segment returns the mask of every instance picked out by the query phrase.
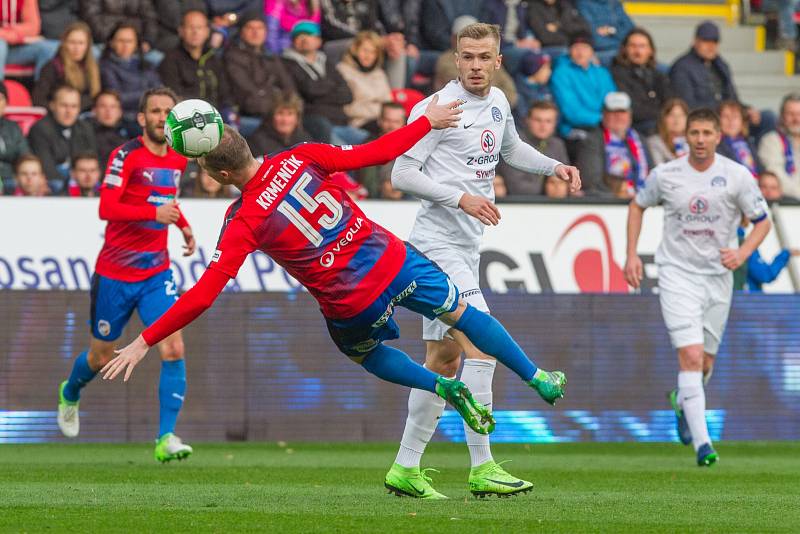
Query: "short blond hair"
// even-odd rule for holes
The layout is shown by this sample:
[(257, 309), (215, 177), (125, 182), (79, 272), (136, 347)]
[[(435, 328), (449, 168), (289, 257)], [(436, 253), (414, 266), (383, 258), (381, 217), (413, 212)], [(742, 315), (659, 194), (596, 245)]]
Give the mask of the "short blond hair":
[(204, 168), (218, 173), (221, 171), (234, 172), (242, 170), (250, 163), (253, 158), (250, 148), (246, 141), (236, 130), (225, 124), (222, 137), (217, 147), (203, 157)]
[(456, 47), (458, 50), (458, 46), (462, 38), (466, 38), (470, 39), (479, 40), (490, 37), (497, 43), (499, 52), (501, 41), (500, 25), (498, 25), (478, 22), (468, 25), (459, 32), (457, 38)]

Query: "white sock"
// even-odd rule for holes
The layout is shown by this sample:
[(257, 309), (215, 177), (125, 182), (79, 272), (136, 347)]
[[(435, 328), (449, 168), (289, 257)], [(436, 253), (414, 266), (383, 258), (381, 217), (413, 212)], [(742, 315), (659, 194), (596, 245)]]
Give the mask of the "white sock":
[(696, 452), (702, 444), (711, 443), (707, 427), (705, 415), (706, 401), (703, 386), (703, 373), (700, 371), (680, 371), (678, 377), (678, 401), (683, 410), (687, 420), (692, 436), (693, 446)]
[[(471, 391), (476, 401), (491, 408), (492, 400), (492, 382), (496, 364), (496, 360), (465, 359), (460, 379)], [(489, 436), (476, 433), (464, 422), (464, 427), (471, 460), (471, 466), (476, 467), (493, 459), (490, 448)]]
[(421, 458), (428, 443), (432, 437), (445, 406), (445, 401), (436, 394), (421, 389), (411, 389), (408, 402), (408, 415), (400, 447), (395, 462), (404, 467), (419, 467)]

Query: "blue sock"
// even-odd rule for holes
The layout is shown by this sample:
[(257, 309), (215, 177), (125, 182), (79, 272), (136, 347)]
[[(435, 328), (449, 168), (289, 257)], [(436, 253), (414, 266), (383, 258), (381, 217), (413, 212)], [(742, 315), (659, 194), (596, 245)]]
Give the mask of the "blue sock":
[(398, 384), (435, 393), (436, 380), (438, 375), (411, 360), (407, 354), (402, 351), (381, 343), (377, 348), (366, 357), (362, 364), (366, 370), (381, 379)]
[(531, 381), (538, 367), (533, 363), (506, 330), (500, 322), (490, 315), (469, 305), (454, 327), (464, 333), (475, 346), (484, 353), (494, 357), (521, 377), (526, 382)]
[(174, 431), (179, 412), (182, 406), (186, 389), (186, 376), (185, 361), (181, 359), (170, 361), (162, 361), (162, 365), (159, 386), (160, 415), (159, 438), (164, 435)]
[(63, 395), (65, 399), (71, 402), (77, 402), (80, 398), (80, 390), (95, 377), (98, 371), (93, 371), (88, 364), (88, 351), (84, 351), (78, 356), (74, 362), (72, 370), (66, 385), (63, 391)]

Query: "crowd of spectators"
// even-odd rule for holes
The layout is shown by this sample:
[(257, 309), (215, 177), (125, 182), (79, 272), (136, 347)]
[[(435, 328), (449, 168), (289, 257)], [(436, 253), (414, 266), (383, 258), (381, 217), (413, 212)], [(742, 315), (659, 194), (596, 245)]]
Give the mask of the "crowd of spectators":
[[(138, 119), (139, 98), (147, 89), (166, 84), (182, 98), (201, 98), (218, 107), (226, 122), (242, 131), (254, 153), (268, 154), (305, 141), (358, 144), (403, 126), (414, 103), (458, 76), (453, 57), (457, 33), (478, 20), (501, 26), (503, 65), (493, 83), (507, 94), (523, 139), (544, 153), (581, 169), (585, 189), (577, 194), (594, 198), (630, 198), (645, 181), (651, 168), (687, 153), (684, 131), (689, 111), (705, 106), (720, 112), (723, 138), (718, 152), (747, 166), (770, 200), (800, 195), (800, 94), (787, 95), (778, 114), (752, 108), (739, 99), (733, 72), (719, 51), (721, 32), (714, 22), (700, 23), (686, 52), (671, 65), (659, 64), (653, 39), (647, 29), (636, 27), (617, 0), (41, 0), (22, 0), (5, 4), (0, 20), (0, 78), (11, 64), (32, 69), (27, 83), (33, 103), (48, 112), (25, 133), (12, 119), (0, 118), (0, 172), (4, 194), (94, 196), (110, 153), (117, 146), (142, 132)], [(496, 197), (569, 197), (568, 187), (558, 180), (519, 171), (500, 160), (495, 178)], [(389, 199), (403, 199), (403, 193), (392, 189), (391, 164), (336, 178), (353, 195)], [(215, 198), (232, 195), (191, 164), (182, 179), (182, 195)], [(796, 30), (782, 23), (779, 45), (796, 38)], [(7, 88), (0, 82), (0, 117), (10, 103)]]

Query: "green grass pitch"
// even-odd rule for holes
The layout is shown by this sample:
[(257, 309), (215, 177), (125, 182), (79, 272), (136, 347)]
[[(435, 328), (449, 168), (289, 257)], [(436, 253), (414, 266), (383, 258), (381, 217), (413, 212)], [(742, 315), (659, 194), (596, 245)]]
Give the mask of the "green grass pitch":
[(495, 458), (514, 460), (506, 466), (512, 473), (535, 482), (534, 492), (517, 498), (475, 500), (467, 489), (468, 457), (464, 445), (432, 443), (423, 465), (441, 469), (434, 477), (435, 487), (452, 498), (446, 502), (426, 502), (387, 495), (382, 485), (383, 476), (395, 456), (395, 444), (269, 444), (249, 443), (195, 444), (195, 455), (188, 461), (159, 466), (152, 458), (152, 446), (141, 444), (111, 445), (80, 444), (0, 445), (0, 530), (8, 532), (253, 532), (455, 532), (800, 532), (800, 443), (719, 443), (721, 463), (710, 469), (696, 468), (690, 448), (675, 444), (611, 444), (495, 445)]

